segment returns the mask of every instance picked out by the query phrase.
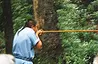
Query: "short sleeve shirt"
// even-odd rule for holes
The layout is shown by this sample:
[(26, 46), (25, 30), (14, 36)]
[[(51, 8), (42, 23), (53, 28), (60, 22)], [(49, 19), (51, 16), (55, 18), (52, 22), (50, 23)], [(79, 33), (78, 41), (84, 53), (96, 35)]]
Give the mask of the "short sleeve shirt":
[[(15, 34), (15, 36), (14, 36), (14, 40), (13, 40), (13, 51), (12, 50), (13, 54), (17, 54), (24, 57), (31, 58), (34, 57), (34, 49), (33, 49), (33, 46), (35, 46), (39, 40), (39, 38), (36, 36), (35, 31), (32, 29), (27, 27), (22, 30), (21, 31), (19, 30), (19, 31), (17, 31), (17, 33)], [(19, 32), (20, 31), (20, 32)]]

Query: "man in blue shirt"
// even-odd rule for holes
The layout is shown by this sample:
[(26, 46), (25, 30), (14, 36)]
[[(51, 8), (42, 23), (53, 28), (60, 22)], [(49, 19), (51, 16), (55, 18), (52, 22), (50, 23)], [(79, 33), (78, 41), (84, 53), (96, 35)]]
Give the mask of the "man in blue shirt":
[(42, 43), (38, 35), (43, 31), (39, 30), (38, 31), (37, 24), (34, 20), (30, 19), (25, 23), (25, 26), (18, 30), (15, 35), (14, 37), (13, 44), (13, 51), (12, 51), (15, 58), (15, 64), (33, 64), (32, 60), (33, 60), (35, 52), (34, 54), (34, 47), (38, 48), (39, 49), (43, 48), (42, 47)]

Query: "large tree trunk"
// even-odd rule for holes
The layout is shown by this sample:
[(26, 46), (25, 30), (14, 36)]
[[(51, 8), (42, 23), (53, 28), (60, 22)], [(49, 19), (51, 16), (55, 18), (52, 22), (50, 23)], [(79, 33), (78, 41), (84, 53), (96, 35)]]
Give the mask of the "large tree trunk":
[(13, 34), (13, 27), (12, 18), (11, 5), (11, 0), (3, 0), (3, 21), (5, 22), (4, 29), (5, 36), (6, 48), (6, 53), (11, 54), (12, 52), (12, 48)]
[[(40, 26), (40, 28), (43, 28), (45, 30), (58, 30), (57, 26), (58, 20), (57, 19), (57, 15), (56, 11), (54, 7), (54, 0), (33, 0), (34, 15), (36, 20), (37, 20)], [(49, 57), (52, 61), (53, 59), (53, 62), (56, 62), (53, 64), (57, 64), (57, 60), (58, 62), (57, 58), (62, 52), (61, 41), (60, 40), (59, 33), (46, 33), (42, 35), (43, 49), (41, 53), (42, 55), (42, 57), (46, 58), (47, 56), (49, 60)]]

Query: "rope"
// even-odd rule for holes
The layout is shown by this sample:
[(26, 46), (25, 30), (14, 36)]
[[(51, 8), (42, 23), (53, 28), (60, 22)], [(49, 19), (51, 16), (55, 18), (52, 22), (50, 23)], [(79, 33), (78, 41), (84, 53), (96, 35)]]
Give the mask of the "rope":
[(98, 30), (48, 30), (50, 31), (46, 30), (48, 31), (41, 31), (44, 33), (49, 33), (62, 32), (98, 32)]

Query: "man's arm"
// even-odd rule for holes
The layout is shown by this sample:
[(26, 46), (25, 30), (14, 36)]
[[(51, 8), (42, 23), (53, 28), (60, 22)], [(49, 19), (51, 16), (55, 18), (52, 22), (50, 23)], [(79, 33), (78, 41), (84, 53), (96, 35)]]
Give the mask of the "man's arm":
[(38, 42), (36, 45), (37, 50), (38, 49), (42, 49), (42, 43), (43, 42), (39, 41)]
[(36, 45), (37, 50), (38, 49), (41, 49), (42, 47), (42, 42), (39, 37), (39, 34), (43, 33), (41, 32), (43, 31), (39, 30), (36, 32), (36, 36), (40, 39), (39, 40)]

